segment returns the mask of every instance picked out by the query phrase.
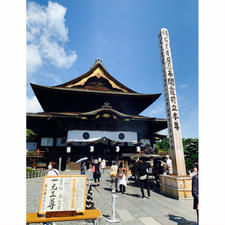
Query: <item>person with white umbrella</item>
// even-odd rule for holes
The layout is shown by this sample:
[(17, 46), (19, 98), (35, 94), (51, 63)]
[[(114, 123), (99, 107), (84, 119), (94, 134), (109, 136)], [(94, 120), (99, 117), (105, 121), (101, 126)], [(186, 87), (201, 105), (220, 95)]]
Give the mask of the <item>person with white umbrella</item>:
[(82, 162), (81, 167), (81, 175), (85, 175), (86, 173), (87, 165), (86, 167), (86, 162), (84, 162), (86, 161)]
[(76, 161), (76, 163), (81, 163), (81, 175), (85, 175), (86, 173), (87, 165), (86, 167), (86, 162), (85, 161), (89, 158), (86, 157), (84, 157)]

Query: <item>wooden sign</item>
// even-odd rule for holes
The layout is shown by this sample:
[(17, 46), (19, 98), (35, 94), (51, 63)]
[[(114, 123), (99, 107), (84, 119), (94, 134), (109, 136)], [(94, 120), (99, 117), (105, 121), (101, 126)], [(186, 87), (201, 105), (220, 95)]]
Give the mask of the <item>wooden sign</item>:
[(86, 205), (86, 175), (60, 175), (58, 176), (45, 176), (43, 182), (40, 204), (39, 209), (39, 214), (46, 214), (46, 212), (52, 212), (69, 211), (84, 212)]

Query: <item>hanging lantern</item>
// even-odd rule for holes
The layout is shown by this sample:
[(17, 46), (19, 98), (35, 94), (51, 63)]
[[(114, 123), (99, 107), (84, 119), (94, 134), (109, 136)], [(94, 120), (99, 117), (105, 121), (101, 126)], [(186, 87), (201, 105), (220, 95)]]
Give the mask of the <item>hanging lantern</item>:
[(94, 152), (94, 146), (90, 146), (90, 152)]
[(137, 146), (136, 149), (137, 152), (141, 152), (141, 147), (139, 146)]
[(69, 145), (66, 150), (68, 152), (66, 153), (71, 153), (71, 147)]
[(116, 146), (116, 152), (118, 153), (120, 151), (120, 147), (118, 146)]

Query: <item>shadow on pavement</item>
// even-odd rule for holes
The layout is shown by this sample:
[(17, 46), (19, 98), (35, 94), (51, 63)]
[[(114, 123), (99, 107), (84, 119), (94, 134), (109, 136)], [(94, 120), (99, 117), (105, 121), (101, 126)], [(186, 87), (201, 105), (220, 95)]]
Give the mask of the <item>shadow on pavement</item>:
[(104, 180), (107, 182), (111, 182), (111, 180), (109, 179)]
[[(160, 189), (159, 186), (158, 186), (151, 181), (150, 182), (150, 190), (156, 192), (156, 193), (160, 193)], [(130, 182), (126, 185), (131, 186), (135, 187), (140, 188), (139, 183), (134, 181), (135, 182)], [(143, 188), (146, 189), (146, 187)]]
[[(133, 194), (125, 192), (127, 193), (125, 195), (134, 197), (141, 198), (141, 195), (137, 194)], [(112, 192), (111, 188), (108, 188), (107, 187), (103, 188), (104, 190)], [(114, 193), (116, 194), (121, 193), (119, 190), (118, 192)]]
[(112, 192), (112, 189), (110, 188), (105, 187), (104, 189), (103, 187), (104, 190)]
[(110, 215), (104, 215), (104, 214), (101, 216), (108, 218), (110, 218)]
[(126, 193), (126, 195), (134, 197), (141, 198), (141, 195), (137, 194), (134, 194)]
[(177, 222), (178, 225), (196, 225), (197, 223), (193, 221), (186, 220), (184, 217), (172, 215), (170, 214), (168, 214), (170, 220), (176, 222)]

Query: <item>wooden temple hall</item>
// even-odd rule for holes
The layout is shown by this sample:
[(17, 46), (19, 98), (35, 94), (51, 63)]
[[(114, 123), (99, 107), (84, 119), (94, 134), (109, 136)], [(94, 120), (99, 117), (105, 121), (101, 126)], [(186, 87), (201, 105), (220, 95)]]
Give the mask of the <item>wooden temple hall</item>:
[(35, 139), (27, 143), (28, 152), (40, 152), (43, 154), (35, 154), (27, 158), (27, 164), (42, 163), (47, 165), (49, 161), (61, 162), (61, 170), (68, 168), (73, 169), (76, 161), (83, 157), (88, 157), (89, 161), (98, 158), (105, 159), (109, 164), (114, 160), (125, 160), (129, 161), (129, 156), (142, 152), (146, 152), (150, 153), (154, 146), (155, 142), (165, 136), (156, 133), (168, 127), (166, 119), (153, 118), (139, 115), (139, 114), (158, 99), (161, 94), (143, 94), (135, 92), (119, 82), (111, 75), (107, 72), (100, 59), (98, 59), (88, 72), (68, 82), (55, 86), (43, 86), (31, 84), (33, 90), (39, 102), (43, 109), (43, 112), (37, 113), (27, 113), (27, 127), (37, 134)]

